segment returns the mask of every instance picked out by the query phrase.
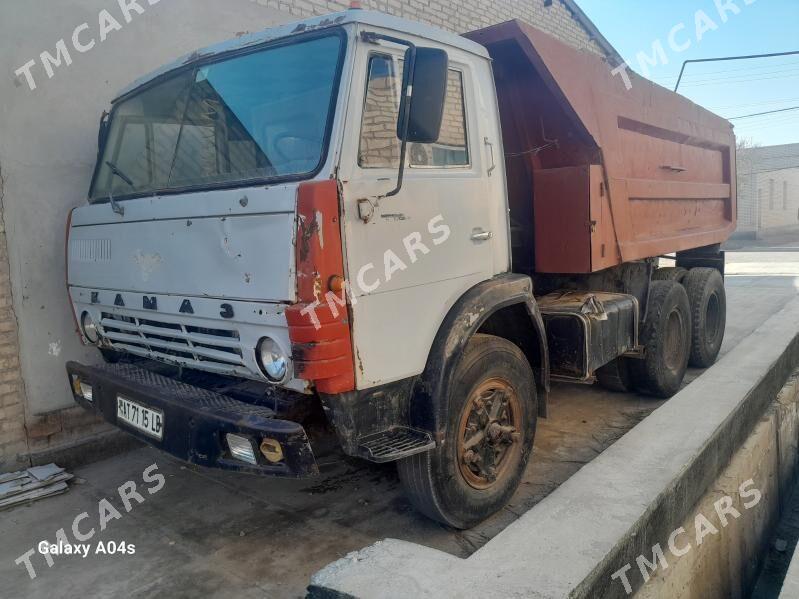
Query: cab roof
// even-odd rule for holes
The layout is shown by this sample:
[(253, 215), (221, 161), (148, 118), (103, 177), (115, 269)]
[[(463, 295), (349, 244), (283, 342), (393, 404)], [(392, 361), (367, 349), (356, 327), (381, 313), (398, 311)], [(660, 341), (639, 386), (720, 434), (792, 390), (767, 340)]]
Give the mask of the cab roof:
[(427, 39), (457, 48), (484, 58), (489, 58), (487, 50), (479, 44), (453, 33), (431, 26), (379, 12), (359, 9), (351, 9), (345, 11), (314, 17), (277, 26), (212, 45), (192, 52), (162, 66), (125, 87), (116, 96), (114, 102), (137, 89), (166, 74), (196, 62), (227, 53), (244, 49), (301, 33), (357, 23), (391, 30)]

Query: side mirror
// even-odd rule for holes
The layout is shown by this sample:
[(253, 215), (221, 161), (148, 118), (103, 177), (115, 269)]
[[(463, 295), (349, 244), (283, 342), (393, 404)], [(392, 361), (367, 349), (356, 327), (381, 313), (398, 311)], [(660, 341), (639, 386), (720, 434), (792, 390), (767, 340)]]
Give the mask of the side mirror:
[[(400, 140), (411, 143), (433, 143), (438, 141), (440, 133), (446, 96), (448, 72), (448, 54), (442, 50), (424, 47), (411, 47), (405, 53), (405, 66), (403, 78), (403, 95), (400, 103), (397, 135)], [(411, 96), (406, 92), (411, 89)]]

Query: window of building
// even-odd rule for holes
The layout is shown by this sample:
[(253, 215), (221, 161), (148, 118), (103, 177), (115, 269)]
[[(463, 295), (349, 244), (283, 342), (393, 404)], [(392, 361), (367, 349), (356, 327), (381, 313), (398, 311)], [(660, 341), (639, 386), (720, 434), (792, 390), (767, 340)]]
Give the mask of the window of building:
[[(403, 61), (387, 55), (375, 55), (370, 59), (366, 94), (363, 112), (359, 152), (359, 165), (364, 168), (398, 168), (401, 143), (396, 134), (402, 79)], [(443, 168), (469, 166), (469, 157), (463, 89), (463, 73), (450, 68), (441, 133), (437, 142), (430, 144), (408, 144), (408, 164), (412, 167), (424, 167)]]
[(775, 183), (774, 179), (769, 179), (769, 209), (774, 211), (775, 205)]
[(788, 204), (788, 185), (787, 181), (783, 181), (783, 194), (782, 192), (783, 200), (783, 210), (787, 212)]

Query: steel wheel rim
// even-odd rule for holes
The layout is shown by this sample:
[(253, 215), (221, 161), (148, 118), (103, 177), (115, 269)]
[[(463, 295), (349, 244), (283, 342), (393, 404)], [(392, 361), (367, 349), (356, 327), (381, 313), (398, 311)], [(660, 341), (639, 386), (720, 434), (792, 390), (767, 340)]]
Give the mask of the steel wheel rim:
[(486, 490), (500, 482), (508, 473), (521, 454), (521, 405), (518, 395), (508, 381), (498, 378), (491, 378), (481, 383), (470, 395), (461, 413), (457, 434), (456, 452), (460, 473), (469, 486), (479, 490)]

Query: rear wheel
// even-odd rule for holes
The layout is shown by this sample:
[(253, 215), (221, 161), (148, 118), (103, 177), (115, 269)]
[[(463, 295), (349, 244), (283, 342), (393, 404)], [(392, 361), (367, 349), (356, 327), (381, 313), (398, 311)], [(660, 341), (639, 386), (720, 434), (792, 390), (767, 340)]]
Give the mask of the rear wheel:
[(399, 475), (407, 495), (418, 510), (433, 519), (456, 528), (469, 528), (501, 509), (508, 501), (518, 486), (532, 450), (537, 414), (537, 400), (533, 372), (523, 353), (511, 342), (495, 336), (478, 334), (470, 340), (454, 374), (452, 388), (448, 390), (449, 402), (448, 426), (444, 442), (431, 451), (406, 458), (398, 462)]
[(684, 286), (674, 281), (652, 281), (650, 289), (646, 320), (643, 324), (640, 337), (640, 342), (644, 349), (644, 358), (630, 361), (630, 368), (635, 387), (640, 391), (657, 397), (668, 398), (675, 394), (681, 386), (687, 367), (691, 343), (691, 313), (687, 295)]
[(688, 271), (688, 270), (682, 267), (663, 267), (655, 270), (652, 275), (652, 280), (673, 281), (682, 282)]
[(711, 366), (716, 360), (723, 340), (726, 323), (726, 296), (723, 279), (719, 271), (712, 268), (698, 267), (690, 270), (683, 282), (687, 292), (691, 311), (692, 341), (689, 362), (691, 366), (703, 368)]

